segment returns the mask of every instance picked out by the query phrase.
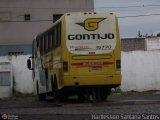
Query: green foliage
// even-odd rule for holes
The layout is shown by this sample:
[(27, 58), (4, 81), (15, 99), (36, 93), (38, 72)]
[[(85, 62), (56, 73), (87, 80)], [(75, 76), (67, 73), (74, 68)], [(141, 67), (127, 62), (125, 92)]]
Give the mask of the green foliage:
[(133, 95), (139, 95), (150, 94), (155, 93), (160, 91), (154, 90), (144, 91), (140, 92), (136, 91), (133, 90), (124, 92), (119, 89), (121, 88), (117, 88), (117, 90), (112, 91), (111, 94), (113, 96), (121, 95), (122, 96), (133, 96), (131, 95), (135, 96)]
[(116, 95), (121, 95), (123, 93), (121, 89), (120, 88), (120, 87), (116, 88), (111, 90), (111, 95), (115, 96)]
[(142, 37), (141, 31), (138, 31), (138, 36), (137, 34), (138, 38), (140, 38)]
[(160, 33), (157, 33), (157, 37), (160, 37)]
[(15, 93), (16, 89), (15, 90), (16, 86), (16, 83), (14, 75), (13, 78), (13, 90), (12, 88), (13, 92), (13, 95)]
[(36, 96), (32, 93), (23, 93), (16, 91), (13, 97), (18, 98), (23, 98), (34, 97)]

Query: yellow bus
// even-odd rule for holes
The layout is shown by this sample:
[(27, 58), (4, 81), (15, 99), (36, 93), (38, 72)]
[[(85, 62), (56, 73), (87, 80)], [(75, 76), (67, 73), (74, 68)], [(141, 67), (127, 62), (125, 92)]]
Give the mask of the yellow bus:
[(58, 100), (62, 100), (66, 99), (69, 95), (77, 95), (80, 100), (83, 100), (92, 98), (96, 100), (106, 100), (107, 96), (110, 94), (111, 88), (115, 88), (121, 84), (121, 56), (120, 37), (117, 17), (112, 13), (83, 12), (76, 12), (74, 13), (66, 13), (48, 29), (41, 33), (37, 35), (33, 42), (33, 54), (27, 62), (29, 69), (33, 70), (33, 76), (34, 86), (36, 92), (40, 99), (45, 99), (46, 95), (50, 95)]

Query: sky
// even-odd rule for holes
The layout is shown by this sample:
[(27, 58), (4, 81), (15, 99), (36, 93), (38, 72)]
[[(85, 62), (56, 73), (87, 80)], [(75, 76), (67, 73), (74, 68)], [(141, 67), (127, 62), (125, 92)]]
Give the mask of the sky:
[(108, 12), (112, 12), (116, 14), (119, 18), (119, 24), (121, 36), (121, 38), (133, 37), (137, 37), (138, 33), (139, 30), (142, 35), (149, 34), (147, 35), (155, 34), (155, 35), (160, 32), (160, 0), (94, 0), (94, 3), (95, 11)]

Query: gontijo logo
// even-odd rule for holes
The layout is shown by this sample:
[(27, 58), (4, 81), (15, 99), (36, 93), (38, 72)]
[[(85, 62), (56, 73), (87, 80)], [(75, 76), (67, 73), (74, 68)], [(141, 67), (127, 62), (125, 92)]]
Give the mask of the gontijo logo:
[(79, 23), (75, 23), (77, 24), (83, 27), (85, 27), (83, 28), (89, 31), (94, 31), (98, 29), (99, 27), (99, 23), (107, 18), (89, 18), (84, 21), (85, 22)]

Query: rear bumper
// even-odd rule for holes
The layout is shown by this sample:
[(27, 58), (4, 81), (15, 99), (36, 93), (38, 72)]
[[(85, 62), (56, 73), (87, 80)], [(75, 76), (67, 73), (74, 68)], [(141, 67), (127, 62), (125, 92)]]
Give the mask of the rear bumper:
[(93, 76), (64, 76), (63, 86), (65, 87), (66, 86), (92, 86), (96, 85), (97, 86), (102, 86), (100, 85), (105, 86), (103, 85), (115, 86), (113, 85), (117, 86), (121, 84), (121, 75), (95, 75)]

